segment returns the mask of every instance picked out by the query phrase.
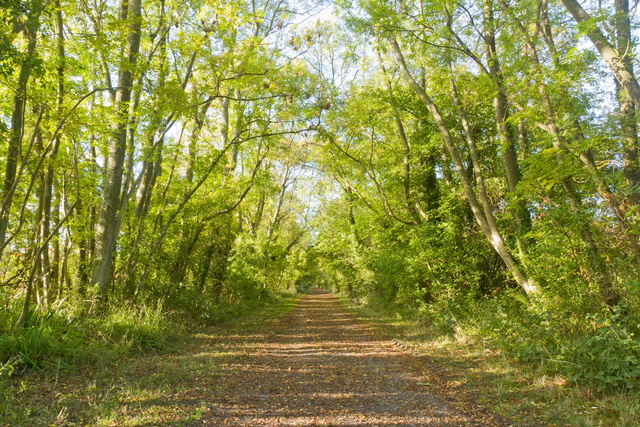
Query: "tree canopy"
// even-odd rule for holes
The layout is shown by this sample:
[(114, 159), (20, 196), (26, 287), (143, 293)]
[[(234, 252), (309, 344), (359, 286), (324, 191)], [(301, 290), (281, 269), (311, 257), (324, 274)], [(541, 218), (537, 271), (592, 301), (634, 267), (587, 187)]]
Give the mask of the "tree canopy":
[[(552, 340), (565, 334), (585, 336), (605, 324), (632, 335), (640, 312), (640, 172), (637, 125), (640, 90), (634, 71), (637, 53), (635, 11), (627, 1), (465, 0), (459, 2), (363, 0), (327, 2), (175, 0), (66, 0), (4, 0), (0, 12), (0, 173), (0, 302), (6, 312), (1, 328), (29, 327), (33, 317), (66, 303), (88, 316), (101, 316), (105, 307), (155, 302), (199, 316), (221, 306), (311, 284), (331, 287), (358, 299), (404, 304), (431, 322), (450, 322), (452, 310), (473, 312), (482, 301), (493, 301), (490, 311), (507, 313), (501, 328), (508, 337), (527, 327), (536, 343), (515, 349), (525, 355), (570, 353), (569, 346)], [(612, 386), (630, 386), (640, 374), (639, 359), (627, 359), (625, 367), (573, 373)], [(640, 346), (633, 340), (620, 354), (637, 354)]]

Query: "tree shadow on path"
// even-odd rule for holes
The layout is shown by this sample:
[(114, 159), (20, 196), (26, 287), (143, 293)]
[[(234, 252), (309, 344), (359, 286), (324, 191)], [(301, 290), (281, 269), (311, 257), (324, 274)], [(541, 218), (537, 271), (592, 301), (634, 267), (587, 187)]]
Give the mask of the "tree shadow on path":
[(204, 403), (207, 407), (206, 416), (197, 424), (246, 426), (269, 425), (327, 425), (336, 426), (359, 425), (471, 426), (504, 424), (490, 417), (463, 413), (432, 394), (430, 385), (420, 371), (420, 359), (398, 347), (390, 340), (380, 338), (372, 328), (348, 312), (333, 295), (318, 289), (313, 289), (310, 294), (303, 297), (293, 311), (281, 319), (275, 327), (264, 334), (239, 334), (227, 337), (226, 348), (237, 355), (216, 369), (220, 391)]

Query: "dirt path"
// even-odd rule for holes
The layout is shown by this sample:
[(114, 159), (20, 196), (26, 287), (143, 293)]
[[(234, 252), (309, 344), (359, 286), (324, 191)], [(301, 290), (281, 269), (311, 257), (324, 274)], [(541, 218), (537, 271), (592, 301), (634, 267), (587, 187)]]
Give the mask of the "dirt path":
[(454, 409), (447, 403), (434, 396), (418, 357), (412, 355), (388, 340), (378, 337), (372, 329), (347, 311), (334, 296), (316, 289), (301, 299), (297, 307), (265, 335), (237, 335), (230, 337), (226, 344), (229, 353), (240, 354), (217, 368), (218, 391), (208, 401), (206, 414), (200, 423), (218, 425), (327, 425), (336, 426), (359, 425), (452, 425), (496, 425), (486, 414), (470, 415)]

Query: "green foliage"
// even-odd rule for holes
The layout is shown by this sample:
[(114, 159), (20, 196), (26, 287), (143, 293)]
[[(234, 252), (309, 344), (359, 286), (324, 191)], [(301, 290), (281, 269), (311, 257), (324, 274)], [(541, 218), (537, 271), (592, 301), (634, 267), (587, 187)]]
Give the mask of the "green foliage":
[(638, 389), (640, 374), (640, 320), (634, 315), (628, 313), (626, 304), (622, 304), (615, 307), (613, 314), (607, 317), (599, 315), (588, 316), (587, 320), (592, 322), (594, 331), (578, 338), (562, 348), (564, 356), (575, 364), (570, 366), (567, 370), (573, 380), (597, 385), (598, 391), (614, 388)]
[(113, 308), (109, 315), (91, 322), (96, 336), (111, 344), (120, 351), (133, 352), (160, 350), (167, 346), (172, 335), (175, 325), (170, 325), (163, 310), (162, 304), (158, 303), (154, 308), (144, 304), (138, 307)]
[(570, 315), (573, 308), (566, 304), (549, 311), (543, 311), (522, 301), (513, 305), (513, 299), (502, 297), (495, 300), (478, 300), (472, 303), (458, 304), (447, 302), (422, 307), (417, 314), (422, 320), (451, 333), (472, 336), (492, 348), (506, 352), (511, 358), (535, 366), (541, 366), (551, 375), (561, 374), (578, 383), (590, 386), (601, 392), (612, 392), (620, 389), (637, 391), (637, 384), (640, 373), (640, 341), (637, 337), (640, 326), (637, 317), (628, 313), (624, 304), (616, 307), (614, 313), (589, 315), (580, 320)]
[(30, 370), (53, 370), (67, 367), (80, 363), (87, 363), (138, 352), (146, 352), (164, 349), (169, 344), (177, 326), (170, 324), (160, 304), (154, 307), (143, 305), (139, 308), (121, 307), (107, 307), (103, 315), (96, 317), (82, 316), (75, 307), (65, 302), (60, 302), (55, 309), (37, 310), (31, 315), (29, 324), (18, 328), (13, 327), (19, 310), (5, 311), (0, 319), (0, 369), (3, 375)]
[[(587, 28), (573, 23), (559, 3), (493, 5), (493, 21), (487, 23), (486, 3), (420, 5), (372, 0), (336, 3), (346, 19), (306, 24), (286, 2), (167, 2), (144, 4), (140, 52), (134, 67), (127, 66), (129, 20), (120, 18), (117, 2), (60, 2), (65, 36), (57, 38), (55, 1), (5, 0), (0, 9), (0, 139), (22, 134), (12, 206), (6, 206), (10, 242), (0, 256), (0, 378), (29, 369), (51, 369), (108, 354), (152, 351), (167, 346), (172, 325), (187, 322), (214, 324), (232, 318), (280, 292), (303, 292), (313, 285), (332, 288), (375, 305), (400, 305), (441, 330), (466, 332), (526, 363), (538, 363), (602, 390), (630, 388), (638, 377), (638, 207), (629, 196), (629, 140), (621, 132), (622, 116), (614, 104), (597, 52), (574, 39)], [(117, 226), (108, 228), (114, 255), (101, 300), (90, 282), (91, 265), (101, 261), (99, 231), (105, 229), (106, 176), (121, 172), (120, 204), (116, 207)], [(386, 36), (395, 33), (409, 72), (439, 110), (463, 163), (456, 166), (430, 111), (404, 79)], [(511, 272), (494, 248), (498, 232), (522, 273), (542, 290), (531, 302), (518, 293)], [(507, 98), (505, 136), (515, 151), (519, 182), (513, 190), (505, 179), (507, 147), (496, 126), (498, 92)], [(486, 186), (485, 217), (494, 216), (497, 230), (482, 231), (461, 184), (467, 176), (477, 197)], [(106, 156), (115, 146), (114, 129), (126, 122), (126, 163), (108, 172)], [(14, 329), (29, 282), (35, 308), (26, 327)], [(120, 97), (110, 87), (131, 71), (131, 101), (118, 106)], [(588, 25), (620, 24), (606, 5)], [(33, 256), (60, 217), (65, 218), (39, 260)], [(0, 143), (0, 168), (9, 179), (8, 145)], [(16, 90), (20, 70), (31, 70), (24, 95)], [(486, 51), (489, 30), (496, 31), (495, 63)], [(606, 294), (616, 294), (622, 302), (611, 315)], [(451, 81), (457, 84), (461, 106), (451, 96)], [(473, 139), (479, 159), (474, 166), (469, 141)], [(45, 171), (51, 171), (51, 188), (43, 188)], [(88, 300), (105, 307), (84, 311)], [(28, 36), (36, 40), (35, 51), (28, 53)], [(14, 112), (14, 98), (26, 103)], [(469, 121), (461, 124), (462, 106)], [(629, 58), (638, 56), (631, 42)]]

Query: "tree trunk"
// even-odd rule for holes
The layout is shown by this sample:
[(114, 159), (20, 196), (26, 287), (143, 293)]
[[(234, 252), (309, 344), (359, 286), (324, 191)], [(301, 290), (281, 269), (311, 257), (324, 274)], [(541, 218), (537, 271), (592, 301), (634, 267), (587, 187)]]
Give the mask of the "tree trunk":
[[(410, 162), (411, 154), (411, 146), (407, 137), (399, 112), (393, 104), (392, 109), (397, 131), (398, 131), (398, 136), (402, 144), (403, 152), (403, 169), (402, 184), (403, 198), (406, 210), (413, 219), (416, 224), (420, 224), (421, 220), (418, 209), (411, 199), (411, 166)], [(385, 67), (384, 66), (380, 53), (376, 51), (380, 64), (382, 70), (385, 77), (385, 84), (390, 95), (393, 96), (393, 88)]]
[(593, 18), (584, 10), (577, 0), (561, 0), (564, 5), (578, 23), (586, 29), (585, 33), (598, 50), (605, 62), (609, 67), (617, 80), (625, 89), (636, 106), (640, 108), (640, 86), (634, 75), (632, 70), (625, 64), (625, 60), (621, 57), (619, 53), (609, 42), (601, 31), (594, 22)]
[(291, 170), (291, 166), (287, 166), (280, 187), (280, 192), (274, 213), (268, 229), (265, 244), (265, 248), (263, 254), (263, 265), (265, 276), (264, 288), (267, 288), (268, 266), (268, 262), (270, 246), (273, 238), (273, 235), (280, 219), (280, 214), (284, 201), (289, 182), (289, 178)]
[(116, 238), (117, 208), (119, 203), (127, 138), (127, 127), (129, 115), (129, 103), (131, 96), (133, 80), (133, 68), (136, 63), (140, 45), (141, 7), (141, 0), (125, 0), (128, 10), (125, 17), (129, 22), (125, 56), (122, 60), (116, 92), (115, 103), (115, 122), (112, 127), (112, 135), (107, 158), (105, 162), (105, 173), (103, 187), (103, 198), (96, 233), (96, 257), (93, 262), (91, 283), (98, 287), (100, 295), (104, 298), (111, 268)]
[[(215, 248), (215, 243), (213, 244), (209, 244), (206, 248), (204, 256), (204, 260), (200, 262), (200, 267), (197, 276), (196, 284), (196, 288), (199, 293), (203, 292), (212, 261), (213, 256)], [(214, 294), (215, 297), (219, 295)]]
[[(586, 244), (589, 257), (589, 267), (596, 279), (605, 302), (611, 307), (619, 301), (620, 297), (613, 287), (613, 282), (606, 264), (602, 258), (600, 251), (594, 239), (590, 220), (581, 218), (582, 204), (570, 178), (563, 178), (562, 185), (571, 211), (578, 221), (578, 230), (583, 240)], [(563, 165), (565, 161), (565, 153), (570, 151), (569, 145), (562, 134), (560, 129), (556, 122), (556, 114), (551, 99), (544, 82), (544, 78), (539, 58), (535, 44), (529, 36), (524, 26), (515, 16), (507, 4), (502, 0), (502, 8), (511, 14), (518, 30), (524, 38), (531, 61), (534, 67), (535, 83), (541, 98), (546, 118), (546, 128), (551, 136), (553, 146), (557, 151), (557, 161), (559, 165)], [(586, 153), (577, 155), (589, 169), (592, 161)], [(597, 179), (596, 171), (592, 171)]]
[[(640, 165), (638, 161), (638, 139), (636, 115), (636, 110), (633, 99), (627, 90), (616, 79), (616, 87), (619, 106), (620, 122), (623, 146), (623, 171), (628, 189), (628, 200), (633, 205), (640, 205)], [(629, 0), (614, 0), (616, 15), (615, 25), (618, 53), (626, 52), (622, 57), (622, 61), (625, 67), (633, 74), (633, 64), (631, 60), (633, 49), (629, 11)]]
[(83, 219), (83, 216), (88, 214), (87, 213), (84, 202), (79, 199), (77, 207), (77, 217), (79, 222), (76, 240), (77, 240), (78, 252), (78, 261), (76, 269), (75, 288), (76, 295), (79, 299), (83, 299), (86, 293), (86, 287), (89, 278), (88, 273), (88, 268), (87, 264), (89, 240), (86, 232), (91, 229), (91, 224), (87, 224)]
[[(150, 262), (157, 251), (166, 235), (170, 226), (178, 215), (179, 215), (192, 197), (204, 183), (214, 169), (225, 155), (230, 147), (230, 143), (218, 153), (218, 154), (212, 161), (208, 168), (200, 179), (183, 198), (181, 202), (168, 219), (164, 226), (161, 225), (162, 219), (161, 212), (156, 219), (156, 228), (162, 226), (160, 233), (153, 244), (146, 259), (144, 269), (137, 286), (135, 295), (138, 296), (142, 292), (143, 286), (149, 271)], [(252, 182), (244, 191), (233, 205), (203, 219), (203, 221), (208, 221), (220, 215), (233, 211), (240, 203), (244, 198), (252, 186), (255, 176), (263, 159), (259, 159), (253, 172), (252, 177)], [(170, 175), (170, 179), (173, 172), (173, 168)], [(165, 198), (163, 193), (162, 199)], [(165, 189), (165, 193), (168, 186)]]
[[(49, 234), (50, 230), (54, 174), (54, 164), (56, 160), (60, 145), (61, 138), (58, 134), (53, 141), (53, 145), (47, 157), (47, 162), (43, 179), (42, 196), (42, 215), (40, 223), (40, 241), (44, 240)], [(59, 0), (56, 0), (55, 4), (56, 10), (56, 19), (55, 23), (58, 58), (57, 76), (58, 80), (57, 89), (57, 111), (59, 115), (62, 113), (62, 104), (64, 100), (64, 88), (65, 54), (63, 28), (63, 20), (62, 11)], [(52, 270), (51, 265), (48, 245), (43, 249), (41, 258), (43, 289), (47, 303), (49, 290), (54, 287), (57, 277), (56, 272), (57, 268)], [(54, 246), (57, 240), (58, 239), (54, 239)], [(57, 223), (58, 218), (53, 220)]]
[[(50, 242), (51, 250), (51, 261), (50, 265), (51, 285), (54, 289), (59, 284), (60, 264), (61, 257), (60, 242), (60, 238), (57, 232), (55, 232)], [(57, 224), (59, 222), (60, 218), (61, 207), (63, 203), (64, 179), (64, 175), (63, 178), (62, 187), (60, 191), (53, 191), (52, 194), (53, 198), (52, 203), (53, 201), (51, 216), (51, 220), (53, 224)], [(56, 189), (56, 183), (54, 180), (53, 184), (53, 188)]]
[[(521, 178), (515, 147), (513, 141), (513, 132), (509, 127), (508, 120), (508, 103), (505, 93), (502, 73), (497, 55), (492, 0), (483, 0), (484, 33), (485, 51), (487, 58), (489, 72), (498, 89), (493, 100), (498, 137), (507, 180), (508, 189), (510, 194), (514, 193)], [(524, 236), (531, 230), (531, 221), (529, 212), (523, 200), (508, 200), (514, 204), (511, 209), (513, 215), (518, 247), (522, 255), (526, 254), (527, 244)]]
[(264, 207), (266, 199), (266, 195), (263, 191), (259, 200), (256, 209), (255, 217), (253, 221), (251, 221), (251, 234), (254, 238), (257, 234), (258, 229), (262, 221), (264, 211)]
[(27, 23), (24, 31), (27, 39), (27, 49), (24, 62), (22, 62), (14, 96), (11, 120), (11, 129), (8, 143), (4, 182), (2, 190), (0, 209), (0, 260), (1, 260), (5, 245), (6, 235), (14, 192), (14, 183), (16, 179), (17, 165), (22, 152), (22, 140), (24, 132), (24, 122), (27, 97), (26, 90), (31, 73), (37, 38), (35, 24), (33, 23)]
[[(494, 249), (499, 254), (512, 276), (527, 295), (532, 295), (538, 292), (538, 288), (526, 278), (510, 253), (506, 248), (502, 237), (488, 212), (483, 212), (464, 167), (463, 162), (451, 136), (449, 129), (437, 108), (425, 91), (413, 78), (409, 72), (399, 46), (393, 34), (389, 33), (389, 41), (398, 63), (403, 78), (411, 88), (419, 97), (434, 119), (454, 163), (465, 192), (467, 200), (482, 231)], [(480, 175), (476, 177), (482, 179)]]
[(353, 192), (351, 188), (352, 187), (346, 186), (345, 191), (347, 195), (348, 213), (349, 222), (352, 229), (353, 230), (355, 231), (356, 219), (355, 221), (354, 210), (354, 203)]

